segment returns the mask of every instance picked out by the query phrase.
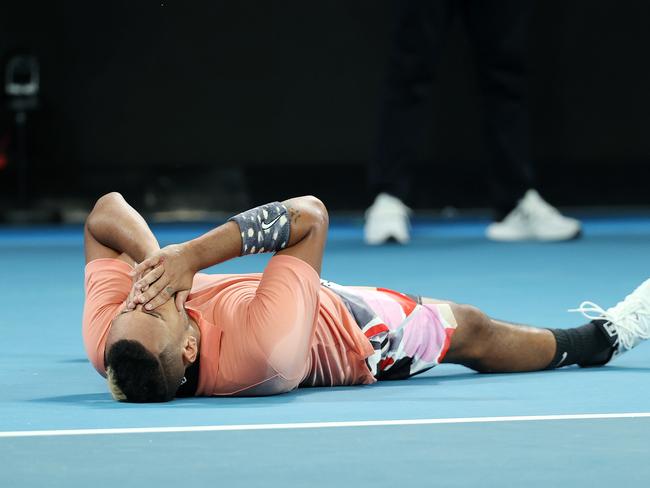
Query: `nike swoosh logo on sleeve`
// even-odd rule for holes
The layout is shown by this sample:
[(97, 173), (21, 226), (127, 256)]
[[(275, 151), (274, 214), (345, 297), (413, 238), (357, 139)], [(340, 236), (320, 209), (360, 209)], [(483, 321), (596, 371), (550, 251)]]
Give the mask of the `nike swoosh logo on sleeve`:
[(271, 228), (282, 216), (283, 215), (280, 215), (270, 222), (262, 222), (261, 225), (262, 230), (266, 230)]

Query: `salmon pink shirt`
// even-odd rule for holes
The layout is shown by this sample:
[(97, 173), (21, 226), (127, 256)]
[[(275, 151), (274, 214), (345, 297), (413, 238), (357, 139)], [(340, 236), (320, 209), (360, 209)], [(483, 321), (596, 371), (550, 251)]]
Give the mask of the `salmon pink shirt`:
[[(225, 395), (265, 395), (286, 392), (301, 386), (325, 386), (369, 384), (375, 381), (364, 360), (374, 352), (370, 342), (361, 331), (339, 296), (320, 284), (319, 276), (309, 264), (293, 256), (277, 255), (272, 257), (262, 274), (196, 274), (185, 308), (201, 330), (198, 396)], [(85, 272), (85, 287), (86, 295), (83, 318), (83, 340), (89, 359), (99, 373), (105, 376), (104, 357), (105, 344), (113, 318), (123, 309), (132, 284), (130, 265), (117, 259), (96, 259), (87, 264)]]

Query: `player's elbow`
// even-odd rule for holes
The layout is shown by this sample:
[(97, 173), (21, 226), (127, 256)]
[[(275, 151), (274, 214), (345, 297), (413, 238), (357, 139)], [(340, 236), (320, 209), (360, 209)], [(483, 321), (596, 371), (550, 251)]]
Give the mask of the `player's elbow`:
[(85, 224), (88, 229), (92, 229), (93, 224), (95, 223), (119, 201), (124, 201), (123, 196), (118, 192), (110, 192), (98, 198), (92, 210), (88, 216)]
[(122, 195), (118, 192), (114, 191), (106, 194), (100, 197), (95, 204), (95, 208), (102, 207), (109, 205), (118, 201), (123, 201), (124, 199)]
[(314, 196), (309, 195), (302, 197), (304, 204), (303, 208), (304, 208), (309, 218), (311, 225), (316, 229), (320, 229), (327, 230), (329, 223), (329, 218), (328, 211), (325, 205), (321, 200)]

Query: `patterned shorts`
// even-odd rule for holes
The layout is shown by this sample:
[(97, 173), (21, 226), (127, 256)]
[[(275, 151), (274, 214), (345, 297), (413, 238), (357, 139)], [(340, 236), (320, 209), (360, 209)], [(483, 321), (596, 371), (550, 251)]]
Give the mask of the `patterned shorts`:
[(442, 361), (449, 347), (451, 339), (457, 325), (450, 306), (446, 304), (422, 304), (421, 297), (406, 294), (383, 288), (367, 288), (343, 286), (324, 281), (322, 283), (340, 296), (357, 323), (371, 343), (375, 352), (367, 360), (368, 367), (378, 380), (388, 380), (403, 379), (427, 371)]

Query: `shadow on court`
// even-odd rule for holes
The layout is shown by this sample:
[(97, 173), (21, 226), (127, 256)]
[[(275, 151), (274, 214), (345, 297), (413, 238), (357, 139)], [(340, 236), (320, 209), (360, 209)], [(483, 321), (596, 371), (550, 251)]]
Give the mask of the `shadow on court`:
[[(356, 386), (329, 388), (302, 388), (280, 396), (240, 397), (185, 398), (162, 404), (134, 404), (115, 402), (108, 393), (81, 393), (37, 398), (28, 401), (35, 403), (45, 403), (68, 404), (93, 408), (112, 409), (182, 409), (213, 408), (246, 410), (264, 408), (298, 402), (309, 402), (309, 396), (317, 396), (318, 403), (335, 403), (372, 401), (373, 393), (382, 390), (382, 402), (402, 402), (406, 398), (401, 392), (415, 392), (419, 389), (428, 389), (445, 384), (458, 383), (462, 385), (483, 384), (518, 377), (527, 381), (535, 381), (535, 377), (547, 378), (552, 374), (557, 381), (562, 381), (562, 376), (572, 376), (576, 374), (595, 375), (617, 373), (631, 373), (650, 374), (650, 367), (630, 367), (613, 365), (599, 368), (582, 368), (576, 367), (560, 370), (524, 373), (494, 374), (482, 374), (469, 371), (462, 373), (427, 376), (418, 376), (405, 380), (385, 381), (366, 386)], [(487, 397), (483, 394), (476, 397), (473, 401), (502, 401), (512, 398), (502, 390), (498, 394)], [(469, 399), (466, 394), (461, 396), (446, 395), (436, 395), (436, 402), (452, 402)], [(84, 359), (61, 360), (65, 363), (75, 363), (88, 362)], [(367, 398), (367, 394), (372, 394), (371, 399)]]

